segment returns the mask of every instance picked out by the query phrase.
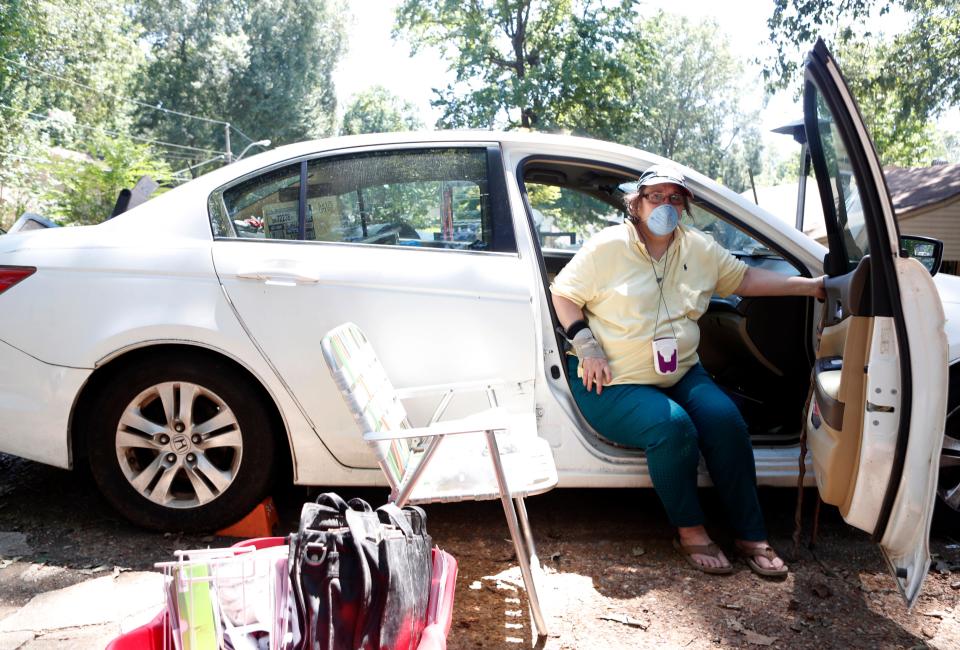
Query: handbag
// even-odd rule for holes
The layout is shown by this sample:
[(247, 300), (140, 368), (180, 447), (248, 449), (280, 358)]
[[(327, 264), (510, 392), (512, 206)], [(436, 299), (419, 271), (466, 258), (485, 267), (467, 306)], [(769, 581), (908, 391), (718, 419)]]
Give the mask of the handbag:
[(367, 502), (356, 498), (347, 502), (335, 493), (326, 493), (303, 506), (298, 532), (291, 536), (289, 564), (295, 617), (291, 647), (306, 650), (416, 650), (425, 622), (431, 575), (431, 539), (426, 530), (426, 516), (422, 509), (414, 507), (399, 508), (390, 503), (374, 511)]

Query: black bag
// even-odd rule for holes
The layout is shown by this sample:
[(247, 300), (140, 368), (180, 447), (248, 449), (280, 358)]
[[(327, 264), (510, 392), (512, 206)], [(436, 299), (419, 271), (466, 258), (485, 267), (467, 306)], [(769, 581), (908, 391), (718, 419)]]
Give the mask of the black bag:
[(375, 511), (363, 500), (353, 499), (348, 503), (334, 493), (326, 493), (302, 507), (299, 531), (290, 540), (290, 569), (295, 615), (293, 648), (307, 650), (416, 650), (425, 623), (430, 584), (432, 540), (426, 531), (425, 513), (418, 507), (398, 508), (390, 503)]

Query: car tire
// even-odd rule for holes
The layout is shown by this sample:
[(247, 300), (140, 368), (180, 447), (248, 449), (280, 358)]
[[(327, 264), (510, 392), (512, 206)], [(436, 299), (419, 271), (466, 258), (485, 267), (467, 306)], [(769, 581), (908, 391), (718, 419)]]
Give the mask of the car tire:
[(955, 426), (948, 422), (941, 454), (937, 489), (938, 497), (937, 509), (935, 513), (935, 523), (948, 531), (954, 531), (960, 529), (960, 439)]
[(122, 515), (139, 526), (156, 530), (192, 532), (213, 531), (236, 522), (251, 511), (265, 495), (272, 479), (275, 444), (261, 392), (225, 362), (185, 356), (141, 361), (118, 371), (95, 399), (89, 420), (87, 451), (91, 473), (104, 496)]

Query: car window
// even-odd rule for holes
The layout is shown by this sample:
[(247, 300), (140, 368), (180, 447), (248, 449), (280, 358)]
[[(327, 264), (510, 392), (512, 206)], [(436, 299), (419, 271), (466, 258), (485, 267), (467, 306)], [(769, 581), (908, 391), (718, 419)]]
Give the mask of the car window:
[(850, 269), (854, 268), (861, 259), (869, 253), (868, 238), (860, 192), (849, 156), (841, 138), (839, 130), (826, 102), (820, 92), (816, 89), (817, 124), (837, 218), (837, 225), (841, 233)]
[(739, 257), (770, 256), (780, 256), (763, 244), (735, 226), (722, 219), (716, 214), (700, 205), (691, 204), (691, 215), (685, 213), (681, 222), (709, 235), (719, 244), (731, 253)]
[(541, 247), (545, 249), (578, 249), (590, 236), (611, 225), (622, 223), (626, 215), (625, 211), (586, 193), (569, 188), (532, 182), (524, 183)]
[(210, 212), (215, 235), (231, 237), (296, 240), (299, 236), (298, 209), (299, 205), (300, 167), (299, 163), (266, 172), (225, 190), (222, 195), (222, 203), (214, 196), (210, 202)]
[[(366, 152), (357, 154), (315, 159), (307, 162), (305, 204), (301, 211), (300, 163), (273, 170), (222, 191), (222, 203), (215, 194), (209, 204), (215, 236), (226, 237), (316, 241), (469, 250), (516, 250), (512, 236), (494, 239), (495, 226), (487, 179), (487, 155), (485, 149), (434, 148), (430, 149)], [(513, 228), (507, 220), (498, 227)]]
[[(603, 228), (623, 222), (626, 217), (625, 211), (584, 192), (565, 187), (527, 182), (525, 185), (541, 247), (545, 249), (563, 249), (576, 250), (591, 236)], [(735, 226), (721, 219), (714, 213), (699, 205), (691, 204), (691, 215), (684, 213), (682, 222), (712, 236), (720, 245), (737, 256), (773, 256), (777, 254)], [(635, 190), (635, 182), (621, 184), (617, 197)]]
[(376, 152), (344, 157), (317, 159), (308, 163), (307, 190), (306, 238), (313, 241), (342, 242), (452, 249), (492, 250), (492, 221), (487, 184), (486, 151), (481, 149), (433, 149), (410, 151)]

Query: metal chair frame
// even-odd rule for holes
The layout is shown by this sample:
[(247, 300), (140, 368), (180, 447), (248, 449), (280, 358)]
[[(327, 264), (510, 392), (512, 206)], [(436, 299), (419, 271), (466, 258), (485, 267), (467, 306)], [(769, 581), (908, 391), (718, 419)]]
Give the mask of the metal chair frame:
[[(363, 439), (375, 449), (380, 466), (391, 487), (390, 499), (401, 507), (410, 502), (425, 503), (449, 500), (428, 495), (414, 495), (414, 490), (432, 467), (431, 462), (447, 436), (482, 434), (490, 457), (498, 494), (477, 494), (466, 491), (455, 496), (460, 500), (467, 499), (485, 500), (500, 497), (527, 593), (534, 625), (539, 636), (546, 637), (547, 629), (534, 577), (534, 569), (541, 570), (524, 500), (526, 496), (547, 491), (556, 485), (556, 470), (549, 447), (542, 439), (536, 438), (549, 456), (548, 477), (531, 485), (517, 485), (518, 477), (507, 477), (496, 433), (501, 430), (507, 436), (512, 436), (511, 415), (498, 403), (494, 386), (503, 382), (491, 381), (403, 390), (394, 390), (367, 339), (355, 325), (346, 323), (328, 332), (322, 342), (324, 356), (334, 378), (363, 432)], [(485, 389), (490, 408), (458, 420), (441, 420), (456, 391)], [(400, 402), (400, 398), (442, 392), (439, 403), (426, 427), (411, 427)], [(333, 341), (345, 336), (362, 346), (369, 346), (369, 354), (358, 348), (364, 364), (364, 372), (352, 373), (349, 379), (341, 370), (350, 360), (343, 349), (336, 350)], [(403, 464), (398, 464), (395, 456), (391, 462), (382, 445), (404, 441), (411, 451)], [(364, 400), (358, 400), (354, 392), (369, 368), (383, 375), (376, 388), (363, 387)], [(367, 406), (376, 399), (391, 404), (380, 412), (390, 411), (391, 418), (380, 417), (372, 428)], [(543, 453), (532, 458), (544, 462)]]

